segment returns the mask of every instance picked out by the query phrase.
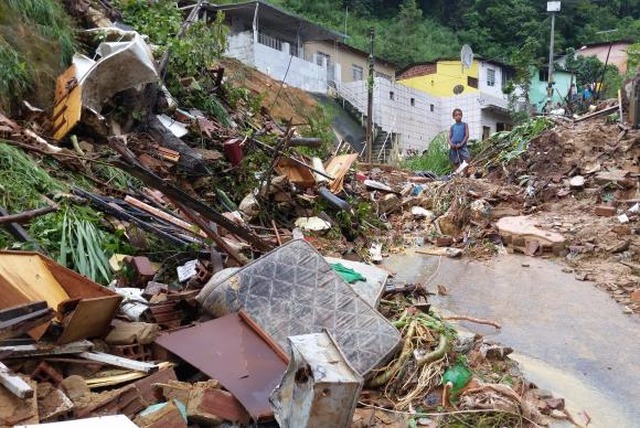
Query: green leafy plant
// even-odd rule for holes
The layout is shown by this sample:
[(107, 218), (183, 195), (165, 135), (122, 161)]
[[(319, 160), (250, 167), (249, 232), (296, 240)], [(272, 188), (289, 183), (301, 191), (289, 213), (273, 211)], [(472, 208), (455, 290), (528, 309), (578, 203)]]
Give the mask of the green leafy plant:
[(176, 6), (176, 2), (171, 0), (159, 0), (151, 2), (147, 0), (115, 0), (114, 3), (123, 13), (123, 22), (131, 26), (141, 33), (146, 35), (155, 43), (162, 45), (166, 45), (178, 32), (183, 20), (181, 11)]
[(85, 219), (78, 217), (72, 210), (66, 209), (64, 212), (62, 226), (62, 233), (58, 260), (60, 264), (73, 268), (81, 274), (97, 282), (105, 284), (111, 280), (111, 271), (108, 258), (103, 249), (103, 234), (95, 227), (93, 223)]
[(436, 174), (444, 174), (451, 171), (451, 166), (448, 157), (449, 148), (446, 138), (446, 131), (443, 131), (434, 137), (430, 143), (427, 150), (421, 155), (410, 158), (405, 160), (402, 165), (404, 167), (416, 171), (430, 171)]

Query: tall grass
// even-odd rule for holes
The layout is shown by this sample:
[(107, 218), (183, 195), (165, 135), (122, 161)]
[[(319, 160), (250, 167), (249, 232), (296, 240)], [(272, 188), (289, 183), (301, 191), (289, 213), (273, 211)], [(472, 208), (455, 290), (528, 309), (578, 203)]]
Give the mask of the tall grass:
[(55, 79), (70, 63), (76, 48), (73, 23), (62, 7), (61, 2), (54, 0), (0, 0), (0, 109), (9, 110), (25, 97), (40, 107), (47, 108), (52, 104)]
[(42, 195), (65, 190), (67, 186), (51, 177), (45, 170), (41, 168), (27, 155), (23, 151), (0, 141), (0, 205), (13, 212), (18, 212), (36, 208), (43, 205)]
[(427, 150), (422, 154), (408, 159), (403, 162), (403, 167), (416, 171), (429, 171), (434, 173), (437, 175), (441, 175), (451, 172), (451, 166), (448, 157), (449, 148), (446, 139), (446, 131), (443, 131), (435, 136), (430, 143)]
[(111, 278), (111, 272), (108, 258), (103, 248), (104, 239), (103, 234), (97, 229), (93, 223), (76, 215), (72, 210), (66, 209), (63, 214), (62, 231), (60, 243), (58, 260), (60, 264), (71, 267), (81, 274), (97, 282), (105, 284), (109, 282)]

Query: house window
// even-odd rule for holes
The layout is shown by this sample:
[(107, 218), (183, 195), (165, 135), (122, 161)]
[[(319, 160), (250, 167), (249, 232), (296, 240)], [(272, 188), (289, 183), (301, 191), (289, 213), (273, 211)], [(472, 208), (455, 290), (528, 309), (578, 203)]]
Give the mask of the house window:
[(495, 86), (495, 69), (487, 69), (487, 86)]
[(540, 69), (539, 72), (539, 80), (542, 82), (548, 82), (549, 75), (548, 70), (548, 69), (544, 68), (546, 69)]
[(487, 140), (485, 139), (489, 138), (491, 132), (491, 128), (488, 126), (483, 126), (482, 129), (482, 140)]
[(435, 108), (434, 104), (430, 104), (430, 112), (434, 112)]
[(394, 100), (395, 99), (395, 95), (393, 91), (390, 91), (389, 94), (390, 100)]
[(478, 89), (478, 79), (473, 77), (470, 77), (470, 75), (467, 79), (467, 85), (470, 87)]
[(411, 106), (415, 106), (415, 98), (411, 98), (410, 100), (410, 104)]
[(352, 64), (352, 77), (353, 81), (362, 81), (363, 79), (363, 67), (354, 64), (353, 66)]
[(326, 65), (328, 65), (330, 60), (330, 56), (329, 55), (322, 52), (317, 52), (316, 57), (316, 64), (321, 66)]
[(496, 130), (497, 132), (504, 131), (510, 131), (513, 129), (513, 125), (507, 123), (497, 122), (496, 125)]

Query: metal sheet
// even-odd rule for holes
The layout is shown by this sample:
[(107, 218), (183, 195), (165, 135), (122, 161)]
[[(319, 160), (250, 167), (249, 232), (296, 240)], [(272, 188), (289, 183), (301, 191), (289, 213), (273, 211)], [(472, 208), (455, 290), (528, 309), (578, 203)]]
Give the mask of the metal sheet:
[(256, 333), (241, 320), (238, 314), (234, 313), (198, 325), (194, 327), (163, 334), (155, 342), (180, 357), (212, 378), (217, 380), (241, 402), (251, 416), (257, 420), (273, 416), (273, 411), (268, 400), (269, 395), (281, 379), (287, 366)]
[(352, 417), (355, 410), (364, 379), (350, 366), (327, 331), (320, 333), (290, 337), (291, 349), (291, 360), (282, 381), (270, 397), (275, 410), (275, 416), (281, 428), (305, 428), (346, 427), (351, 426)]
[(351, 366), (360, 374), (365, 375), (372, 369), (384, 363), (402, 339), (396, 328), (362, 298), (335, 272), (319, 252), (304, 240), (292, 240), (223, 279), (217, 278), (217, 282), (210, 281), (196, 298), (207, 311), (217, 317), (244, 308), (254, 321), (287, 353), (290, 347), (286, 337), (321, 332), (326, 328), (335, 340)]

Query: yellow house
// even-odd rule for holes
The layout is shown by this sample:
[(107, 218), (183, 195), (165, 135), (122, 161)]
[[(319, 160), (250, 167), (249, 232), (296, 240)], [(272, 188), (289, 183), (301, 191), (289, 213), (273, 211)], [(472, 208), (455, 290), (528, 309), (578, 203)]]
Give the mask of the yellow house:
[(478, 78), (479, 62), (475, 59), (470, 68), (464, 70), (460, 60), (448, 60), (444, 59), (436, 62), (417, 65), (412, 66), (400, 72), (397, 78), (403, 84), (434, 96), (443, 97), (447, 97), (456, 94), (478, 92)]
[(468, 68), (464, 68), (460, 59), (444, 58), (432, 62), (416, 64), (407, 67), (396, 74), (396, 80), (400, 84), (437, 98), (438, 102), (436, 108), (440, 118), (441, 128), (446, 129), (451, 121), (451, 113), (453, 109), (458, 108), (462, 109), (465, 121), (469, 124), (471, 139), (487, 138), (491, 133), (509, 128), (511, 121), (507, 96), (503, 92), (503, 87), (511, 73), (511, 68), (503, 63), (491, 60), (486, 60), (475, 57)]

